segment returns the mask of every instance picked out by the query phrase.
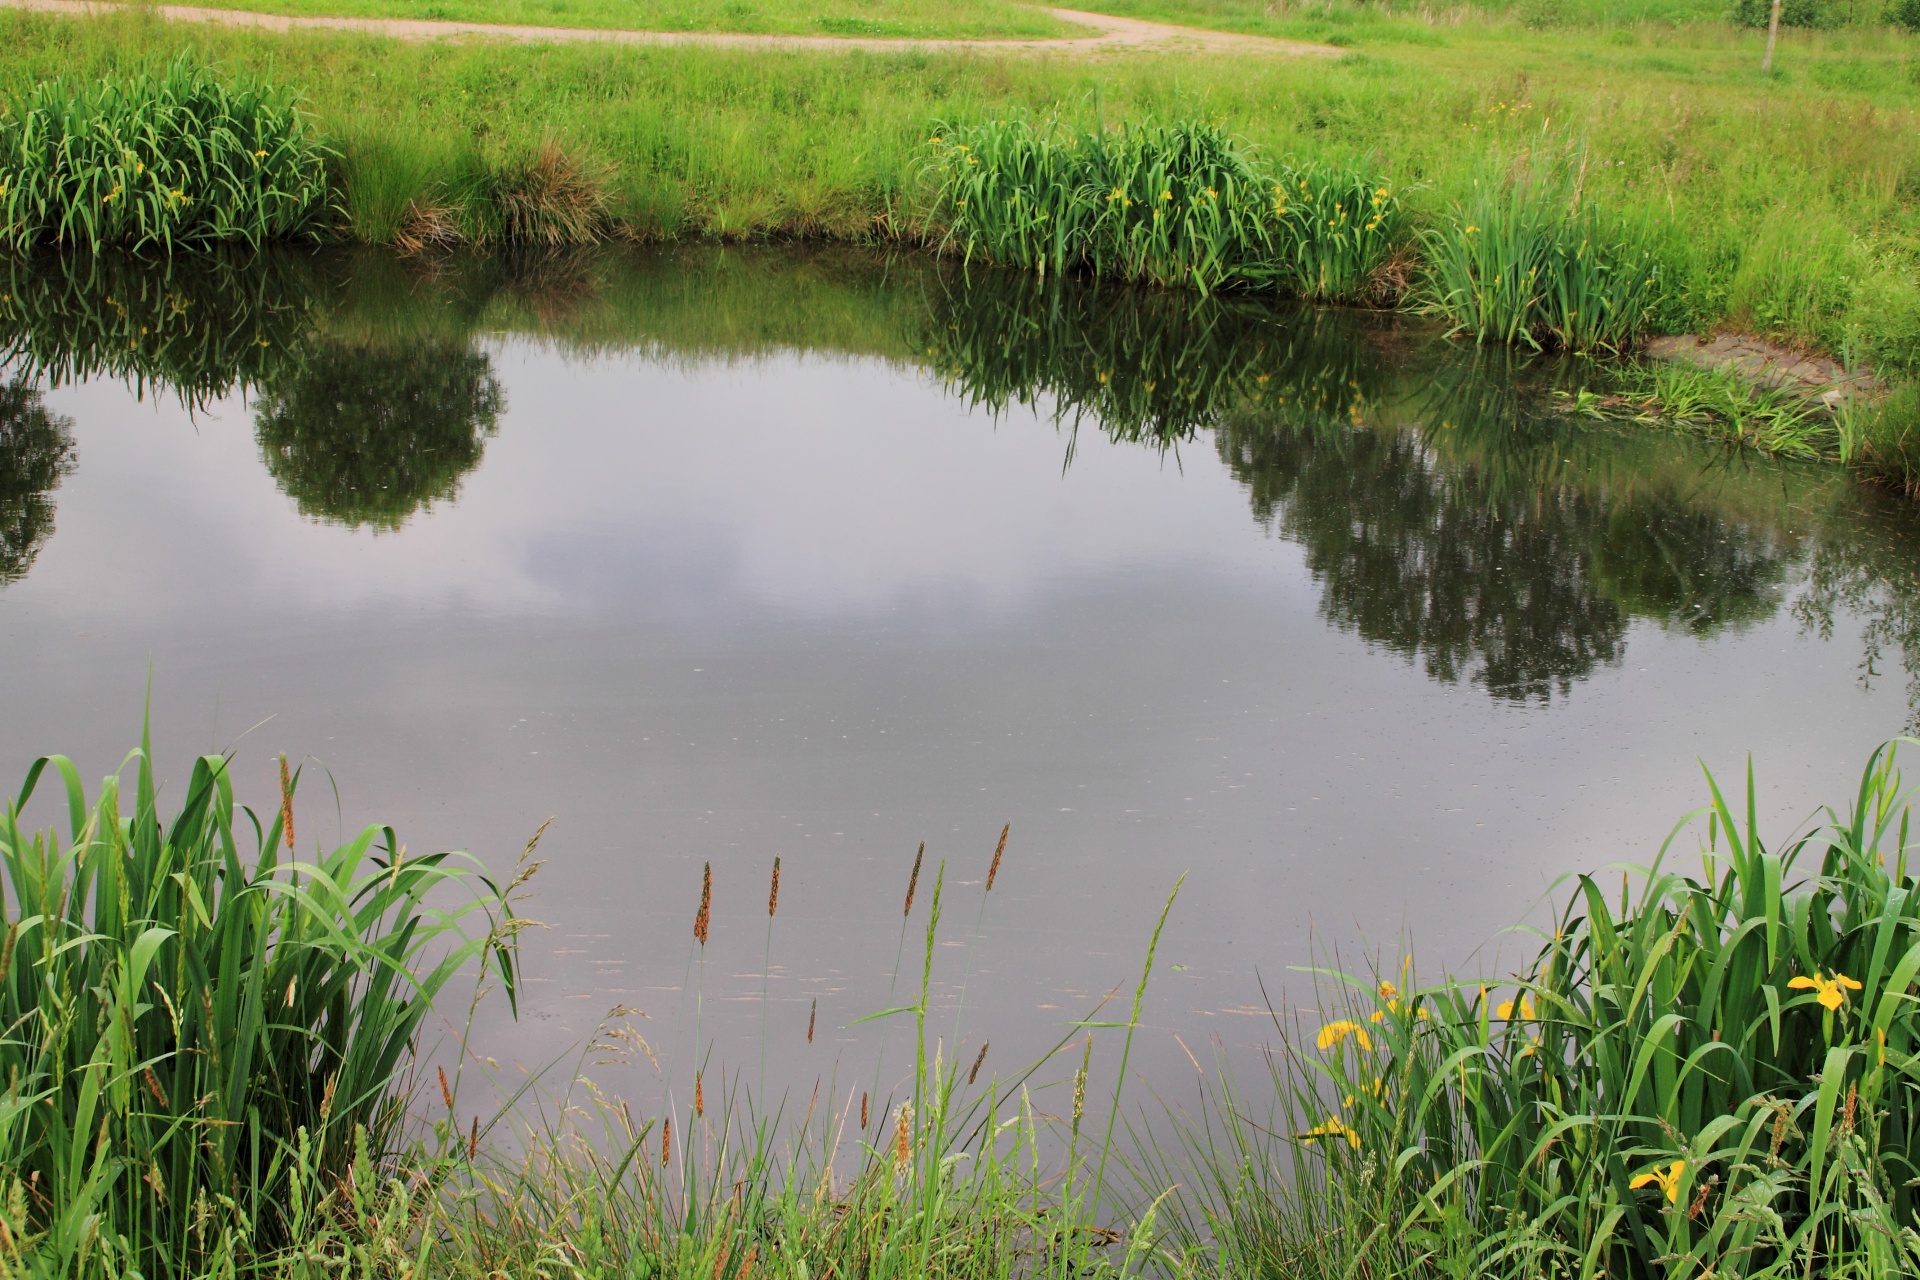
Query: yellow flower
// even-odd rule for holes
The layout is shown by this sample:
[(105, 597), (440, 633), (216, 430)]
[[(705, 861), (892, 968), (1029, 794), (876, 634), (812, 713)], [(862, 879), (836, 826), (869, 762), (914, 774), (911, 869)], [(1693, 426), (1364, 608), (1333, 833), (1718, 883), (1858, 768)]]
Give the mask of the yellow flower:
[(1790, 980), (1787, 985), (1791, 989), (1811, 989), (1817, 992), (1817, 1002), (1828, 1011), (1836, 1011), (1847, 1001), (1845, 989), (1862, 990), (1862, 984), (1842, 974), (1836, 972), (1830, 980), (1817, 971), (1811, 976), (1798, 976)]
[(1124, 192), (1122, 188), (1116, 186), (1107, 198), (1111, 201), (1124, 199)]
[(1650, 1185), (1658, 1185), (1669, 1203), (1677, 1203), (1680, 1192), (1680, 1181), (1686, 1169), (1685, 1160), (1676, 1160), (1664, 1169), (1657, 1167), (1634, 1178), (1629, 1183), (1630, 1189), (1638, 1189)]
[(1398, 990), (1392, 982), (1382, 980), (1378, 985), (1377, 991), (1381, 999), (1391, 1002), (1397, 998)]
[(144, 164), (141, 162), (136, 162), (134, 168), (136, 176), (144, 175)]
[(1475, 225), (1469, 224), (1464, 230), (1464, 234), (1472, 234), (1477, 233), (1480, 229)]
[[(1518, 1005), (1519, 1015), (1522, 1020), (1531, 1020), (1534, 1016), (1534, 1006), (1529, 997), (1522, 993)], [(1509, 1020), (1513, 1018), (1516, 1006), (1514, 1001), (1504, 1001), (1498, 1007), (1497, 1016), (1503, 1020)]]
[(1358, 1148), (1360, 1144), (1359, 1135), (1335, 1117), (1298, 1136), (1301, 1141), (1309, 1143), (1321, 1137), (1337, 1138), (1345, 1137), (1353, 1148)]
[(253, 154), (254, 158), (259, 159), (264, 158), (268, 153), (264, 150), (256, 150)]
[(1206, 197), (1210, 199), (1217, 198), (1217, 191), (1210, 187), (1205, 189), (1204, 193)]
[(1162, 201), (1170, 201), (1172, 198), (1172, 194), (1170, 190), (1163, 190), (1161, 197)]
[(1317, 1048), (1324, 1050), (1339, 1044), (1351, 1035), (1355, 1038), (1360, 1048), (1364, 1050), (1371, 1050), (1372, 1046), (1370, 1038), (1361, 1023), (1349, 1020), (1340, 1020), (1323, 1025), (1316, 1038)]

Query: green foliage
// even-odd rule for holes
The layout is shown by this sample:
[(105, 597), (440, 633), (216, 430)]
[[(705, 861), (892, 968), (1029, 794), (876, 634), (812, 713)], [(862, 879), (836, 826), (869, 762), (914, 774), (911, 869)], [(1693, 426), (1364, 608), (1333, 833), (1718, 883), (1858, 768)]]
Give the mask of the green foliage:
[(396, 348), (337, 342), (319, 344), (267, 379), (256, 415), (256, 434), (268, 470), (305, 516), (384, 531), (398, 528), (421, 507), (453, 498), (463, 477), (479, 463), (487, 442), (495, 433), (504, 398), (486, 355), (464, 344), (427, 343)]
[[(1783, 27), (1830, 28), (1841, 24), (1846, 16), (1839, 12), (1834, 0), (1782, 0), (1780, 22)], [(1734, 0), (1729, 16), (1734, 25), (1750, 28), (1765, 28), (1770, 24), (1772, 0)]]
[(1888, 23), (1911, 32), (1920, 33), (1920, 0), (1889, 0), (1886, 11), (1886, 19)]
[(1255, 164), (1241, 144), (1214, 124), (1130, 125), (1066, 135), (1056, 126), (1039, 129), (1024, 120), (998, 120), (976, 125), (935, 124), (926, 166), (934, 217), (966, 255), (1043, 274), (1081, 272), (1128, 281), (1183, 285), (1207, 292), (1226, 287), (1273, 284), (1310, 299), (1364, 299), (1380, 293), (1378, 274), (1402, 229), (1401, 202), (1385, 180), (1317, 165), (1265, 167)]
[(1584, 165), (1548, 162), (1527, 165), (1504, 177), (1480, 180), (1447, 220), (1421, 234), (1428, 275), (1418, 295), (1422, 310), (1445, 317), (1457, 330), (1481, 340), (1576, 351), (1626, 351), (1645, 331), (1658, 302), (1661, 272), (1648, 232), (1627, 220), (1607, 217), (1593, 200), (1583, 197)]
[(248, 81), (226, 86), (185, 55), (158, 76), (146, 74), (74, 87), (63, 78), (44, 82), (8, 103), (0, 118), (0, 199), (6, 244), (17, 250), (39, 243), (143, 248), (242, 240), (250, 244), (317, 234), (329, 212), (326, 176), (327, 150), (295, 101), (269, 86)]
[[(293, 776), (265, 830), (251, 810), (235, 810), (228, 760), (214, 755), (195, 760), (176, 814), (163, 819), (148, 748), (131, 754), (132, 777), (107, 777), (90, 806), (74, 764), (57, 755), (35, 761), (17, 798), (0, 815), (0, 911), (6, 925), (0, 963), (0, 1263), (10, 1275), (227, 1275), (246, 1250), (289, 1242), (296, 1172), (333, 1186), (361, 1150), (382, 1151), (401, 1115), (394, 1085), (434, 997), (464, 963), (491, 958), (512, 995), (511, 919), (502, 894), (487, 881), (465, 907), (443, 902), (469, 875), (454, 854), (407, 856), (391, 828), (369, 828), (339, 848), (296, 861)], [(22, 813), (48, 769), (63, 783), (67, 836), (24, 827)], [(257, 845), (245, 861), (234, 830), (237, 817), (253, 827)], [(464, 920), (478, 910), (488, 927), (469, 933)]]
[(51, 493), (76, 464), (71, 419), (51, 413), (44, 405), (41, 392), (29, 382), (16, 377), (0, 385), (0, 587), (17, 580), (31, 567), (40, 547), (53, 532), (54, 513)]
[(1344, 1248), (1339, 1264), (1422, 1274), (1564, 1275), (1887, 1276), (1920, 1267), (1914, 1175), (1920, 1152), (1920, 1114), (1915, 1111), (1920, 1012), (1908, 994), (1920, 967), (1920, 886), (1908, 864), (1908, 791), (1887, 745), (1872, 755), (1848, 810), (1774, 851), (1759, 839), (1753, 781), (1738, 812), (1710, 776), (1697, 875), (1672, 866), (1674, 832), (1649, 866), (1625, 869), (1616, 890), (1599, 876), (1580, 875), (1537, 959), (1499, 987), (1455, 981), (1420, 988), (1407, 961), (1384, 981), (1325, 970), (1327, 1019), (1275, 1077), (1302, 1180), (1294, 1187), (1267, 1187), (1252, 1232), (1348, 1215), (1361, 1202), (1381, 1228)]

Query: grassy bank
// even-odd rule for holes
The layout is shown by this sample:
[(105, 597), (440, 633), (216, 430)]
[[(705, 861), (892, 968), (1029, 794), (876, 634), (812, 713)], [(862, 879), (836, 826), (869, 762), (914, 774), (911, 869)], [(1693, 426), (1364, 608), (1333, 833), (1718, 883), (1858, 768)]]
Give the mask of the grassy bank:
[[(408, 44), (334, 33), (279, 36), (160, 24), (136, 14), (83, 22), (1, 13), (0, 87), (19, 92), (45, 79), (157, 73), (184, 49), (230, 76), (264, 74), (303, 93), (329, 146), (340, 234), (417, 248), (463, 241), (800, 237), (911, 242), (1037, 266), (1008, 195), (1057, 195), (1031, 172), (962, 216), (952, 155), (929, 141), (939, 131), (1019, 128), (1064, 141), (1116, 126), (1206, 122), (1239, 149), (1228, 168), (1242, 199), (1277, 177), (1312, 175), (1312, 198), (1275, 211), (1313, 230), (1343, 182), (1391, 194), (1391, 222), (1305, 238), (1274, 225), (1226, 236), (1195, 224), (1184, 244), (1155, 250), (1106, 232), (1103, 193), (1080, 205), (1088, 247), (1053, 262), (1184, 284), (1275, 284), (1312, 296), (1429, 306), (1480, 338), (1615, 348), (1642, 333), (1731, 327), (1873, 363), (1897, 383), (1920, 371), (1920, 138), (1915, 38), (1879, 27), (1787, 32), (1772, 76), (1757, 72), (1760, 34), (1712, 22), (1667, 23), (1581, 6), (1570, 24), (1534, 23), (1521, 12), (1427, 15), (1331, 5), (1273, 16), (1274, 34), (1313, 35), (1302, 23), (1343, 26), (1344, 60), (1162, 55), (1099, 58)], [(1847, 422), (1747, 430), (1768, 415), (1739, 406), (1711, 417), (1745, 440), (1852, 460), (1865, 474), (1911, 492), (1920, 455), (1910, 393)], [(1186, 16), (1232, 27), (1240, 10), (1199, 6)], [(1076, 192), (1110, 158), (1067, 174), (1057, 192)], [(1347, 273), (1342, 288), (1314, 287), (1316, 263)], [(1187, 200), (1220, 187), (1195, 171)]]
[[(833, 1085), (786, 1119), (763, 1112), (698, 1053), (674, 1056), (676, 1102), (642, 1115), (582, 1077), (552, 1082), (548, 1105), (498, 1100), (481, 1063), (413, 1078), (408, 1062), (427, 1003), (464, 962), (484, 962), (510, 997), (516, 978), (511, 884), (471, 878), (451, 855), (407, 856), (390, 830), (370, 829), (336, 850), (300, 855), (298, 778), (287, 772), (251, 851), (237, 847), (229, 760), (197, 761), (178, 810), (162, 815), (146, 751), (90, 798), (62, 757), (39, 762), (1, 820), (7, 1082), (0, 1099), (0, 1264), (28, 1276), (680, 1277), (1379, 1276), (1881, 1277), (1920, 1266), (1912, 1095), (1920, 1017), (1907, 993), (1920, 969), (1907, 789), (1888, 746), (1869, 760), (1857, 793), (1815, 828), (1772, 846), (1752, 826), (1756, 800), (1708, 783), (1695, 867), (1678, 831), (1646, 862), (1570, 878), (1538, 958), (1508, 979), (1422, 981), (1410, 956), (1373, 973), (1312, 972), (1319, 999), (1277, 1030), (1265, 1078), (1242, 1083), (1223, 1062), (1200, 1113), (1164, 1112), (1126, 1084), (1166, 913), (1140, 924), (1142, 960), (1111, 1007), (1089, 1010), (1038, 1063), (1008, 1067), (944, 1042), (927, 1024), (940, 945), (984, 924), (998, 875), (1022, 856), (1006, 836), (972, 868), (903, 861), (903, 1004), (884, 1015), (912, 1021), (915, 1065), (901, 1097)], [(33, 831), (21, 812), (42, 781), (58, 786), (66, 831)], [(689, 903), (688, 972), (701, 969), (711, 881)], [(473, 908), (443, 915), (426, 898), (465, 881)], [(614, 1011), (589, 1056), (618, 1052), (631, 1036)], [(768, 924), (779, 927), (778, 863), (768, 883)]]
[(1758, 75), (1758, 37), (1721, 27), (1523, 32), (1498, 24), (1435, 25), (1395, 18), (1393, 30), (1432, 36), (1428, 44), (1361, 41), (1345, 61), (1157, 56), (1094, 60), (493, 45), (419, 46), (337, 34), (276, 37), (125, 19), (81, 23), (6, 13), (0, 85), (15, 91), (56, 75), (84, 78), (164, 65), (185, 47), (231, 72), (262, 72), (305, 93), (325, 135), (337, 144), (346, 223), (357, 237), (385, 242), (401, 231), (408, 209), (459, 206), (485, 182), (555, 145), (594, 173), (612, 225), (638, 236), (914, 236), (930, 125), (1021, 116), (1070, 128), (1185, 117), (1218, 122), (1268, 160), (1359, 165), (1403, 190), (1416, 224), (1441, 224), (1523, 156), (1571, 155), (1584, 197), (1614, 217), (1646, 221), (1667, 275), (1662, 328), (1723, 324), (1775, 333), (1905, 369), (1920, 359), (1920, 283), (1916, 283), (1914, 179), (1920, 160), (1910, 39), (1868, 30), (1793, 37), (1784, 43), (1779, 75)]

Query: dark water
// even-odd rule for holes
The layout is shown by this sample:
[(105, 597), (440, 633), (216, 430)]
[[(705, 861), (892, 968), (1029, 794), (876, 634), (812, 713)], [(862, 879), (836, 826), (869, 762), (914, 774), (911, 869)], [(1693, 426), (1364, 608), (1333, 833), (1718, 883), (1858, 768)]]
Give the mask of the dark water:
[[(162, 771), (181, 779), (193, 751), (231, 748), (253, 804), (274, 804), (274, 753), (307, 758), (303, 837), (390, 820), (414, 849), (463, 846), (504, 867), (548, 815), (521, 1021), (483, 1011), (477, 1044), (509, 1066), (557, 1057), (623, 1004), (681, 1089), (697, 1042), (754, 1082), (764, 1037), (774, 1082), (871, 1078), (888, 988), (913, 850), (928, 843), (914, 930), (946, 860), (936, 1030), (1010, 1068), (1116, 984), (1133, 981), (1156, 912), (1183, 871), (1135, 1062), (1163, 1081), (1266, 1033), (1261, 988), (1300, 1004), (1314, 941), (1394, 959), (1409, 935), (1428, 969), (1495, 966), (1481, 944), (1528, 913), (1560, 873), (1646, 857), (1702, 793), (1698, 760), (1734, 781), (1750, 751), (1777, 834), (1846, 796), (1869, 749), (1913, 721), (1920, 524), (1826, 470), (1783, 467), (1654, 431), (1568, 422), (1553, 395), (1592, 371), (1477, 351), (1380, 318), (1028, 282), (862, 256), (718, 252), (420, 264), (351, 256), (187, 265), (51, 262), (7, 268), (0, 324), (12, 352), (0, 405), (0, 775), (58, 749), (98, 777), (136, 740), (148, 671)], [(689, 980), (690, 932), (704, 862), (716, 886), (704, 976)], [(777, 853), (785, 871), (763, 1008), (767, 873)], [(980, 886), (1004, 822), (1013, 835), (985, 915)], [(658, 1077), (642, 1055), (618, 1086), (645, 1095)], [(905, 1063), (895, 1029), (883, 1087)]]

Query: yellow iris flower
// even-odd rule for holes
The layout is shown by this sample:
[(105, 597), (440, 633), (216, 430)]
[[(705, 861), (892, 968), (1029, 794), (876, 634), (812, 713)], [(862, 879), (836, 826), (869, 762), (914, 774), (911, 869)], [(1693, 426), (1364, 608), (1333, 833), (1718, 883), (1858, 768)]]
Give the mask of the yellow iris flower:
[(1360, 1023), (1350, 1020), (1340, 1020), (1323, 1025), (1316, 1038), (1316, 1044), (1319, 1049), (1324, 1050), (1339, 1044), (1350, 1036), (1354, 1037), (1361, 1049), (1370, 1051), (1372, 1047), (1371, 1041), (1365, 1029)]
[(1680, 1192), (1680, 1183), (1687, 1166), (1685, 1160), (1676, 1160), (1663, 1169), (1657, 1166), (1652, 1170), (1634, 1178), (1629, 1182), (1630, 1189), (1638, 1189), (1650, 1185), (1657, 1185), (1670, 1203), (1677, 1203)]
[(1301, 1141), (1310, 1143), (1321, 1137), (1336, 1138), (1345, 1137), (1352, 1147), (1357, 1149), (1360, 1144), (1359, 1135), (1335, 1117), (1313, 1128), (1305, 1133), (1297, 1135)]
[(1837, 972), (1829, 979), (1816, 970), (1812, 976), (1798, 976), (1790, 980), (1787, 985), (1791, 989), (1809, 989), (1817, 992), (1816, 1001), (1824, 1008), (1830, 1011), (1837, 1011), (1847, 1000), (1846, 989), (1862, 990), (1862, 983)]

